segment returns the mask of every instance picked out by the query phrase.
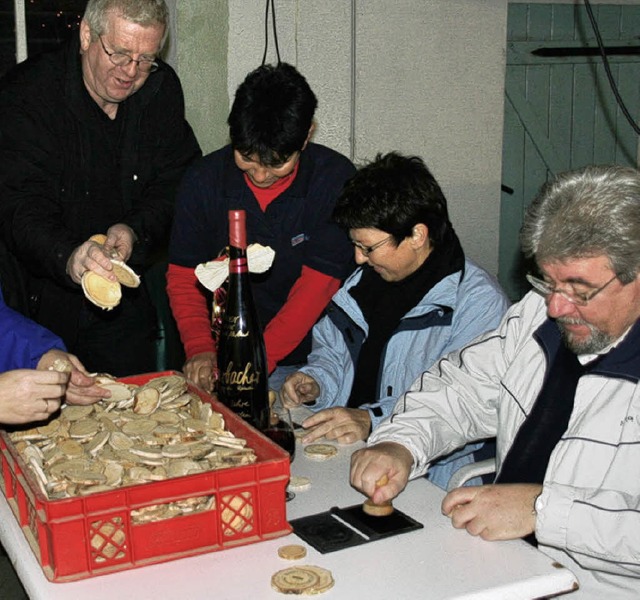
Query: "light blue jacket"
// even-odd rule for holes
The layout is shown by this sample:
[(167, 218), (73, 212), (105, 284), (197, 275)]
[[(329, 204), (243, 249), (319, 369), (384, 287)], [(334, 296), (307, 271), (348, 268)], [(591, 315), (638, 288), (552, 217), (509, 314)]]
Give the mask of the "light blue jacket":
[(10, 370), (19, 369), (31, 369), (35, 368), (43, 354), (52, 349), (66, 350), (62, 340), (45, 328), (6, 306), (0, 290), (0, 373)]
[[(510, 304), (496, 280), (470, 260), (466, 260), (464, 270), (447, 276), (429, 291), (416, 306), (406, 314), (385, 347), (381, 360), (383, 366), (379, 374), (377, 401), (360, 406), (369, 410), (373, 429), (391, 413), (397, 398), (406, 391), (417, 377), (444, 355), (465, 345), (479, 335), (496, 327)], [(352, 387), (354, 375), (354, 364), (363, 341), (368, 334), (368, 326), (358, 305), (348, 291), (360, 281), (362, 271), (360, 267), (347, 280), (334, 296), (327, 309), (327, 314), (314, 326), (312, 351), (305, 366), (300, 370), (314, 378), (321, 387), (320, 397), (309, 408), (314, 411), (332, 407), (346, 406)], [(427, 477), (440, 487), (446, 487), (451, 474), (460, 467), (473, 461), (472, 453), (482, 445), (471, 444), (432, 465)]]

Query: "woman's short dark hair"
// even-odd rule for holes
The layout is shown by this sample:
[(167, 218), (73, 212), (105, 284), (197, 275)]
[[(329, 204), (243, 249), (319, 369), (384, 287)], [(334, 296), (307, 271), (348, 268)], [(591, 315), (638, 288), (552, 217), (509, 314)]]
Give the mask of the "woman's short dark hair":
[(336, 204), (333, 215), (334, 220), (345, 229), (375, 228), (391, 234), (397, 244), (412, 234), (413, 227), (420, 222), (428, 226), (430, 243), (435, 246), (442, 240), (445, 234), (451, 227), (449, 219), (446, 199), (439, 185), (421, 158), (417, 156), (404, 156), (396, 152), (391, 152), (384, 155), (378, 154), (373, 161), (360, 168), (357, 172), (346, 184)]
[(228, 120), (231, 143), (234, 149), (247, 157), (256, 155), (264, 166), (276, 166), (285, 162), (293, 153), (302, 149), (307, 139), (317, 105), (317, 99), (306, 80), (291, 64), (280, 63), (276, 65), (263, 65), (252, 71), (238, 87)]

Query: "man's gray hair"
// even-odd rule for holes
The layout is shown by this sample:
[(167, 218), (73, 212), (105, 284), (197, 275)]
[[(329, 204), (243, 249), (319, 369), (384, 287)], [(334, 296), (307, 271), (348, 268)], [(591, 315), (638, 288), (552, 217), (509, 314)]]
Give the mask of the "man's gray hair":
[(538, 263), (604, 255), (608, 256), (613, 270), (623, 284), (633, 281), (640, 270), (640, 171), (633, 168), (617, 166), (590, 166), (585, 168), (560, 174), (545, 184), (526, 212), (521, 233), (522, 252), (529, 258), (534, 258)]
[(165, 31), (162, 42), (164, 44), (168, 31), (169, 13), (165, 0), (89, 0), (83, 17), (90, 26), (92, 39), (96, 40), (99, 35), (106, 33), (107, 22), (109, 13), (114, 13), (129, 21), (145, 27), (159, 24), (165, 27)]

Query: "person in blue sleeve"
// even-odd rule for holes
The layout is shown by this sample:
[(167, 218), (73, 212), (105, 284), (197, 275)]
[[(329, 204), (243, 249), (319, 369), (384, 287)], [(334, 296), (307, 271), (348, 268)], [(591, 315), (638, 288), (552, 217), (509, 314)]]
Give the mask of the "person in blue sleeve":
[[(355, 250), (355, 260), (360, 266), (334, 296), (324, 317), (313, 329), (313, 347), (306, 366), (287, 378), (281, 392), (285, 404), (291, 406), (307, 403), (316, 414), (306, 419), (303, 424), (309, 431), (302, 441), (308, 443), (323, 437), (346, 444), (366, 439), (371, 431), (392, 411), (397, 397), (409, 388), (417, 376), (448, 352), (460, 348), (479, 335), (497, 326), (509, 303), (496, 281), (466, 257), (448, 216), (447, 202), (438, 183), (420, 158), (391, 152), (363, 167), (347, 183), (336, 205), (332, 218), (348, 231)], [(444, 488), (454, 470), (473, 461), (480, 445), (472, 444), (433, 465), (428, 474), (430, 480)]]
[[(0, 290), (0, 424), (20, 424), (45, 420), (58, 410), (63, 399), (70, 404), (90, 404), (109, 394), (94, 384), (94, 378), (88, 375), (78, 358), (68, 353), (61, 339), (48, 330), (6, 306)], [(52, 368), (56, 361), (66, 365), (70, 372), (60, 372)]]

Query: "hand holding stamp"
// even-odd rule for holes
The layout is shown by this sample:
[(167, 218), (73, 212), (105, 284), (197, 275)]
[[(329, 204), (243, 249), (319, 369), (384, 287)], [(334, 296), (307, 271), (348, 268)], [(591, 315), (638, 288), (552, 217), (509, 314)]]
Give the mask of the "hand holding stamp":
[[(371, 516), (389, 516), (394, 510), (391, 500), (388, 500), (380, 504), (375, 504), (369, 497), (363, 504), (362, 508), (365, 513)], [(382, 487), (388, 483), (388, 478), (385, 473), (376, 483), (376, 488)]]

